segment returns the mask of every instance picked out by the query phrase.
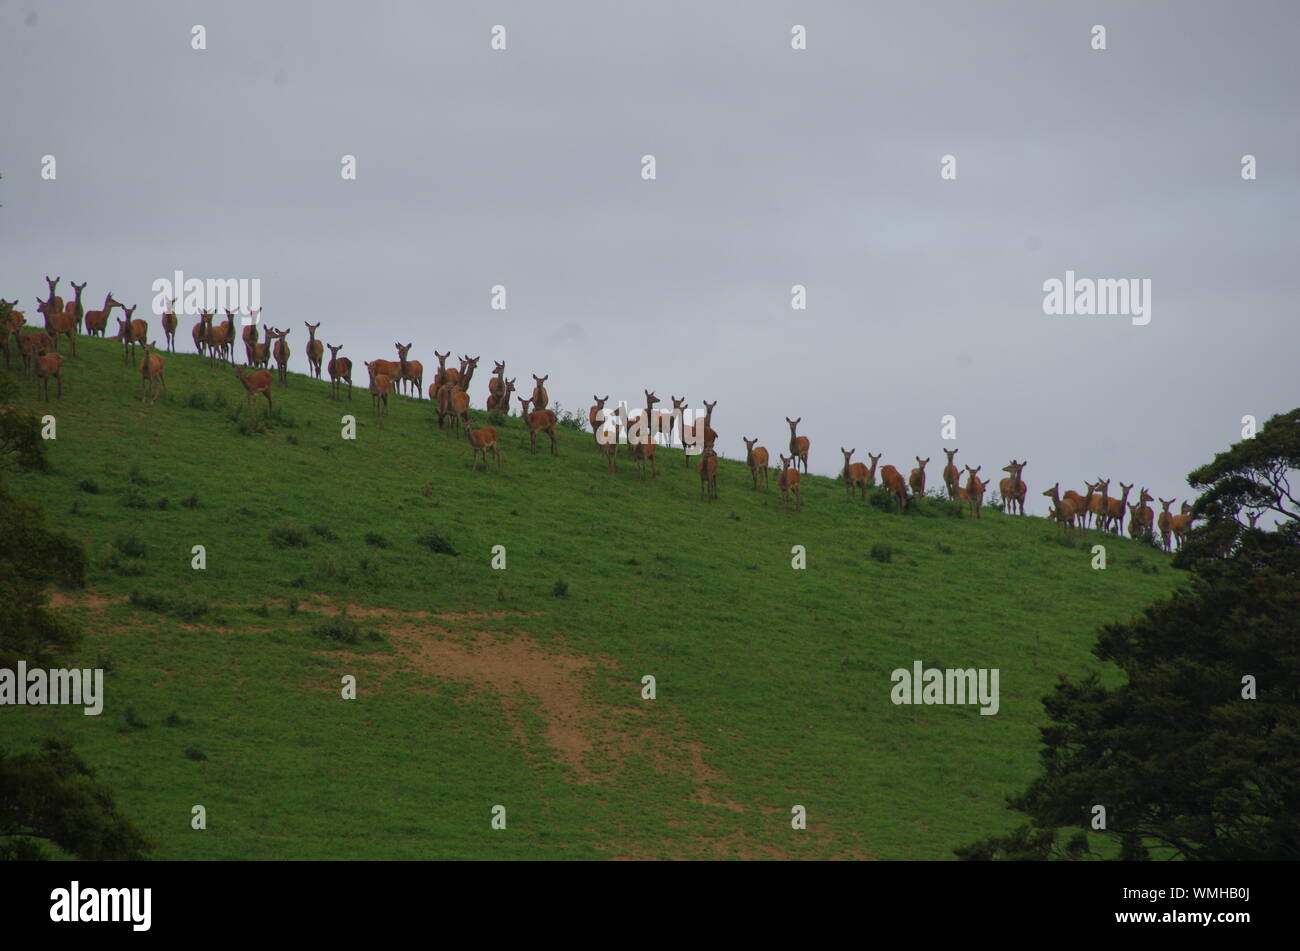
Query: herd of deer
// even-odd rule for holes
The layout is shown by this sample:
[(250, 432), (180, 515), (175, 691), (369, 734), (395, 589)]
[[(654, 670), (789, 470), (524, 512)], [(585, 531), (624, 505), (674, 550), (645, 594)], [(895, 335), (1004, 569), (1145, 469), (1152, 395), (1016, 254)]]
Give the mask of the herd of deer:
[[(144, 400), (155, 402), (164, 385), (165, 363), (149, 336), (148, 323), (108, 293), (100, 310), (85, 311), (81, 300), (86, 284), (71, 283), (76, 296), (66, 303), (57, 293), (58, 278), (47, 278), (48, 298), (36, 300), (46, 329), (24, 333), (25, 313), (12, 309), (9, 328), (0, 328), (0, 344), (7, 368), (16, 342), (25, 373), (34, 376), (47, 401), (49, 380), (56, 380), (56, 398), (61, 398), (63, 358), (58, 351), (59, 338), (67, 336), (71, 355), (75, 356), (77, 333), (103, 337), (114, 306), (122, 309), (116, 338), (122, 342), (124, 363), (133, 364), (137, 343), (143, 350), (139, 368)], [(609, 397), (595, 397), (588, 416), (597, 449), (604, 453), (609, 473), (617, 473), (617, 448), (624, 443), (642, 478), (657, 477), (656, 434), (698, 449), (701, 498), (716, 501), (718, 460), (712, 418), (717, 402), (704, 402), (705, 413), (686, 423), (686, 397), (672, 397), (672, 411), (654, 410), (660, 397), (646, 389), (644, 412), (637, 416), (603, 409)], [(1180, 515), (1168, 511), (1175, 500), (1159, 499), (1163, 508), (1157, 517), (1148, 503), (1154, 500), (1143, 487), (1136, 504), (1127, 503), (1132, 485), (1121, 483), (1121, 497), (1109, 496), (1110, 480), (1096, 480), (1082, 495), (1070, 489), (1061, 495), (1058, 484), (1041, 494), (1054, 502), (1049, 516), (1068, 531), (1090, 526), (1120, 534), (1127, 511), (1129, 535), (1136, 538), (1157, 528), (1167, 552), (1173, 539), (1180, 547), (1192, 523), (1191, 507), (1184, 501)], [(480, 357), (461, 356), (459, 369), (445, 366), (450, 353), (434, 351), (438, 366), (426, 395), (437, 407), (438, 427), (462, 430), (473, 450), (473, 469), (492, 452), (494, 465), (501, 466), (498, 430), (490, 425), (476, 429), (471, 425), (469, 387)], [(245, 364), (234, 370), (250, 402), (262, 395), (272, 409), (270, 361), (275, 359), (279, 385), (288, 385), (289, 330), (265, 326), (258, 341), (258, 310), (251, 313), (242, 330)], [(394, 343), (398, 359), (365, 361), (374, 413), (387, 415), (389, 395), (410, 393), (423, 400), (423, 364), (408, 357), (413, 344)], [(224, 321), (215, 324), (216, 311), (201, 311), (191, 333), (195, 349), (214, 366), (219, 362), (234, 364), (235, 313), (227, 308)], [(331, 384), (331, 398), (340, 399), (344, 381), (352, 397), (352, 360), (339, 356), (340, 347), (316, 339), (320, 323), (306, 323), (309, 374), (320, 381), (323, 365)], [(789, 455), (781, 454), (776, 476), (784, 507), (802, 508), (800, 465), (807, 475), (810, 442), (796, 431), (802, 418), (789, 419)], [(557, 455), (557, 414), (548, 408), (547, 376), (535, 376), (531, 397), (517, 397), (534, 455), (539, 434), (548, 435), (551, 455)], [(943, 450), (948, 457), (942, 476), (949, 499), (970, 505), (972, 517), (979, 519), (987, 484), (978, 477), (982, 467), (956, 467), (957, 449)], [(925, 493), (928, 458), (918, 457), (906, 480), (893, 464), (879, 469), (879, 482), (904, 512)], [(876, 486), (880, 454), (868, 454), (871, 465), (851, 461), (856, 449), (840, 449), (844, 459), (840, 476), (851, 500)], [(1008, 475), (999, 482), (1002, 511), (1023, 515), (1027, 489), (1021, 475), (1027, 462), (1013, 460), (1001, 470)], [(505, 378), (505, 362), (495, 362), (485, 408), (508, 415), (517, 380)], [(755, 491), (768, 488), (769, 452), (754, 439), (742, 437)], [(174, 298), (160, 319), (168, 351), (174, 352), (178, 322)], [(683, 452), (684, 464), (690, 467), (692, 454)]]

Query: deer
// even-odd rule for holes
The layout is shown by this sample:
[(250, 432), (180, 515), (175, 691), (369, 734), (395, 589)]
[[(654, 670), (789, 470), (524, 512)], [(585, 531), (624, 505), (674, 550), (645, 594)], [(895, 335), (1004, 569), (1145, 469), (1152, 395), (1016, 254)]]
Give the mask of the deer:
[(475, 370), (479, 362), (479, 357), (474, 357), (462, 356), (462, 368), (460, 372), (460, 379), (459, 386), (468, 394), (471, 381)]
[(123, 342), (124, 364), (134, 365), (134, 353), (136, 344), (146, 342), (148, 333), (147, 323), (141, 319), (133, 319), (132, 315), (139, 305), (135, 305), (129, 308), (123, 308), (125, 316), (117, 319), (119, 327), (118, 338)]
[(395, 376), (381, 372), (376, 365), (388, 361), (375, 361), (365, 363), (370, 378), (369, 385), (369, 390), (372, 396), (372, 403), (376, 416), (381, 415), (381, 405), (382, 407), (382, 416), (387, 414), (389, 395), (393, 392)]
[(592, 428), (594, 443), (597, 450), (602, 449), (601, 434), (604, 417), (604, 406), (610, 396), (601, 398), (593, 395), (594, 404), (589, 408), (589, 422)]
[(1027, 494), (1027, 487), (1021, 478), (1022, 471), (1027, 462), (1017, 462), (1013, 459), (1010, 464), (1001, 471), (1010, 473), (1008, 477), (1000, 480), (999, 489), (1004, 513), (1010, 510), (1011, 514), (1017, 514), (1024, 515), (1024, 504)]
[(458, 382), (460, 375), (458, 370), (447, 370), (445, 362), (452, 352), (440, 353), (435, 350), (435, 356), (438, 360), (439, 367), (435, 374), (433, 384), (431, 385), (430, 398), (435, 398), (436, 390), (445, 383), (450, 383), (454, 384)]
[(986, 483), (978, 479), (978, 473), (983, 466), (973, 468), (966, 466), (965, 470), (968, 475), (968, 482), (964, 489), (965, 500), (970, 504), (973, 518), (979, 519), (985, 491)]
[(482, 454), (485, 467), (487, 467), (487, 451), (492, 450), (495, 466), (500, 467), (501, 454), (498, 445), (498, 433), (494, 427), (487, 426), (475, 431), (472, 427), (468, 419), (465, 419), (463, 429), (474, 451), (474, 470), (477, 471), (478, 454)]
[(752, 439), (741, 437), (746, 446), (746, 463), (750, 470), (753, 480), (753, 490), (758, 491), (758, 484), (761, 476), (764, 492), (768, 487), (768, 468), (769, 454), (765, 447), (756, 447), (757, 438)]
[(905, 512), (909, 509), (911, 501), (908, 495), (907, 484), (899, 471), (892, 465), (887, 464), (880, 472), (883, 487), (898, 500), (900, 507), (900, 513)]
[(258, 336), (258, 317), (263, 308), (258, 308), (254, 310), (250, 309), (248, 323), (241, 328), (241, 337), (245, 350), (246, 365), (254, 365), (257, 350)]
[[(273, 350), (273, 354), (278, 370), (278, 380), (281, 385), (287, 385), (287, 366), (291, 351), (286, 339), (291, 329), (277, 330), (276, 339)], [(385, 409), (387, 403), (385, 398)]]
[(331, 394), (333, 398), (340, 399), (341, 381), (346, 381), (348, 385), (348, 400), (351, 400), (352, 385), (351, 376), (352, 364), (350, 358), (338, 356), (338, 351), (342, 349), (342, 345), (337, 346), (325, 344), (330, 351), (330, 358), (328, 362), (327, 370), (331, 381)]
[(538, 434), (544, 432), (549, 436), (551, 444), (551, 455), (555, 457), (558, 453), (556, 441), (556, 426), (558, 421), (554, 412), (548, 409), (529, 411), (531, 400), (520, 397), (518, 400), (521, 404), (521, 415), (529, 431), (530, 439), (530, 453), (536, 455), (536, 446)]
[(1165, 552), (1169, 552), (1171, 547), (1171, 521), (1174, 515), (1168, 510), (1176, 499), (1167, 500), (1159, 498), (1162, 509), (1157, 518), (1157, 523), (1161, 538), (1162, 547)]
[(596, 432), (596, 436), (598, 447), (606, 456), (608, 473), (612, 475), (617, 473), (616, 461), (618, 444), (617, 431), (612, 432), (602, 428)]
[(18, 343), (25, 374), (35, 372), (38, 359), (43, 352), (52, 348), (52, 342), (49, 334), (43, 331), (37, 331), (33, 333), (17, 335)]
[(321, 380), (324, 348), (322, 342), (316, 339), (315, 334), (320, 325), (319, 320), (315, 325), (304, 321), (304, 325), (308, 331), (309, 339), (305, 347), (306, 355), (309, 362), (309, 375), (318, 380)]
[(549, 397), (546, 389), (544, 385), (545, 381), (549, 378), (549, 374), (540, 378), (534, 374), (535, 387), (530, 400), (534, 408), (534, 411), (546, 409), (549, 402)]
[[(1148, 492), (1147, 488), (1143, 487), (1140, 492), (1139, 500), (1137, 504), (1137, 514), (1139, 535), (1152, 530), (1154, 522), (1154, 512), (1148, 503), (1154, 499)], [(1131, 537), (1137, 537), (1132, 535), (1130, 530)]]
[(841, 446), (840, 450), (844, 457), (844, 466), (841, 476), (845, 484), (850, 499), (854, 498), (856, 489), (861, 488), (861, 496), (865, 500), (867, 489), (867, 483), (868, 467), (862, 463), (852, 463), (851, 458), (857, 448), (846, 450)]
[(399, 390), (406, 382), (412, 385), (418, 400), (423, 398), (423, 366), (421, 362), (406, 359), (413, 344), (409, 342), (405, 347), (397, 345), (399, 360), (399, 375), (398, 380)]
[(796, 460), (794, 456), (789, 457), (780, 454), (781, 466), (778, 472), (778, 486), (781, 492), (783, 507), (788, 509), (789, 497), (793, 495), (796, 501), (796, 511), (801, 511), (801, 505), (800, 474), (796, 466)]
[(246, 390), (246, 403), (252, 403), (258, 394), (265, 396), (268, 406), (268, 416), (272, 410), (272, 399), (271, 392), (273, 377), (270, 371), (266, 369), (258, 369), (251, 373), (247, 373), (246, 369), (238, 367), (234, 371), (237, 378)]
[(51, 333), (55, 351), (58, 352), (58, 343), (61, 336), (67, 336), (72, 357), (76, 355), (76, 321), (75, 314), (70, 311), (51, 312), (49, 302), (41, 303), (38, 298), (38, 310), (45, 315), (45, 322), (46, 330)]
[(1090, 520), (1098, 530), (1103, 530), (1109, 518), (1110, 502), (1109, 491), (1110, 479), (1103, 480), (1099, 478), (1095, 483), (1088, 483), (1085, 479), (1085, 485), (1088, 491), (1083, 500), (1084, 506), (1077, 516), (1082, 528), (1088, 528)]
[(124, 307), (121, 303), (115, 300), (110, 291), (106, 296), (102, 310), (85, 312), (85, 324), (89, 335), (94, 336), (105, 337), (107, 322), (113, 307)]
[(703, 453), (698, 467), (701, 483), (701, 496), (710, 503), (717, 500), (717, 480), (718, 458), (716, 451), (709, 447)]
[[(224, 361), (224, 356), (229, 344), (230, 325), (226, 322), (214, 324), (215, 311), (205, 314), (205, 340), (210, 366), (215, 366), (217, 361)], [(229, 316), (230, 311), (226, 310)]]
[(918, 456), (916, 456), (917, 468), (912, 469), (909, 475), (909, 485), (914, 496), (919, 499), (924, 496), (926, 483), (925, 468), (930, 460), (930, 456), (923, 460)]
[(83, 322), (85, 313), (82, 301), (82, 293), (87, 285), (87, 281), (79, 285), (73, 280), (71, 284), (74, 289), (75, 297), (73, 301), (67, 302), (66, 311), (74, 315), (76, 321), (77, 333), (83, 333)]
[(174, 298), (169, 301), (168, 309), (161, 315), (161, 324), (164, 332), (166, 349), (170, 352), (175, 352), (175, 335), (178, 324), (177, 316), (174, 310), (176, 299)]
[(59, 276), (52, 280), (46, 276), (45, 277), (49, 290), (47, 298), (53, 312), (63, 312), (65, 308), (63, 298), (57, 295), (57, 286), (61, 279)]
[(1128, 531), (1130, 538), (1136, 539), (1141, 534), (1141, 503), (1125, 504), (1129, 514)]
[(808, 439), (797, 435), (797, 426), (801, 421), (801, 417), (793, 420), (787, 417), (786, 420), (790, 427), (791, 433), (789, 445), (792, 458), (802, 462), (804, 473), (807, 474), (807, 459), (810, 443)]
[(1122, 534), (1124, 512), (1127, 506), (1127, 499), (1134, 484), (1125, 484), (1121, 482), (1122, 495), (1120, 499), (1108, 498), (1107, 517), (1108, 521), (1113, 527), (1115, 534)]
[(226, 317), (225, 321), (214, 327), (210, 325), (208, 342), (210, 350), (216, 350), (219, 358), (230, 364), (234, 364), (233, 347), (236, 334), (235, 323), (235, 312), (227, 308), (225, 311)]
[(253, 351), (251, 365), (257, 368), (268, 369), (271, 356), (272, 342), (277, 331), (268, 324), (263, 329), (264, 340), (258, 343), (254, 334)]
[(199, 318), (192, 329), (192, 338), (197, 353), (201, 355), (205, 354), (207, 343), (207, 333), (208, 323), (211, 316), (207, 311), (200, 310)]
[[(489, 395), (487, 406), (489, 410), (494, 409), (500, 402), (500, 395), (504, 392), (506, 384), (505, 373), (506, 361), (494, 361), (493, 375), (489, 380)], [(506, 412), (509, 413), (509, 403), (505, 402)]]
[(55, 379), (57, 384), (56, 398), (61, 399), (62, 390), (61, 379), (61, 369), (64, 357), (57, 353), (48, 353), (47, 348), (43, 347), (35, 353), (34, 367), (38, 390), (43, 389), (44, 399), (48, 403), (48, 385), (51, 377)]
[(1187, 515), (1192, 513), (1193, 509), (1193, 505), (1185, 501), (1180, 505), (1181, 514)]
[(156, 341), (150, 343), (146, 341), (143, 345), (143, 358), (140, 366), (143, 394), (142, 401), (149, 401), (150, 390), (153, 395), (152, 402), (156, 402), (159, 389), (165, 389), (164, 372), (164, 360), (162, 356), (154, 352), (156, 347)]
[(645, 390), (646, 404), (644, 413), (639, 419), (640, 434), (634, 437), (629, 430), (629, 442), (633, 458), (637, 463), (640, 476), (644, 479), (646, 462), (650, 463), (653, 477), (657, 478), (656, 444), (653, 432), (650, 427), (654, 404), (660, 400), (651, 390)]
[(959, 449), (943, 449), (948, 459), (943, 471), (943, 480), (947, 489), (950, 500), (957, 500), (960, 474), (954, 462), (954, 458)]
[[(1195, 517), (1191, 510), (1191, 506), (1184, 502), (1182, 506), (1184, 511), (1177, 515), (1173, 515), (1170, 520), (1170, 529), (1179, 550), (1185, 542), (1187, 534)], [(1255, 521), (1264, 513), (1262, 509), (1251, 518), (1251, 528), (1255, 528)]]
[(449, 402), (452, 415), (454, 419), (465, 423), (469, 422), (470, 397), (466, 391), (457, 387), (449, 388)]
[(1075, 500), (1068, 497), (1062, 498), (1059, 493), (1059, 482), (1051, 488), (1041, 493), (1044, 496), (1052, 499), (1054, 506), (1050, 516), (1058, 521), (1064, 531), (1074, 529), (1079, 507)]
[(665, 433), (666, 445), (671, 445), (676, 421), (684, 419), (682, 414), (685, 408), (686, 397), (678, 398), (670, 395), (673, 406), (672, 411), (662, 411), (657, 414), (656, 427), (657, 431)]
[(874, 488), (877, 482), (876, 476), (878, 463), (884, 454), (872, 454), (868, 451), (868, 456), (871, 461), (867, 471), (867, 486)]

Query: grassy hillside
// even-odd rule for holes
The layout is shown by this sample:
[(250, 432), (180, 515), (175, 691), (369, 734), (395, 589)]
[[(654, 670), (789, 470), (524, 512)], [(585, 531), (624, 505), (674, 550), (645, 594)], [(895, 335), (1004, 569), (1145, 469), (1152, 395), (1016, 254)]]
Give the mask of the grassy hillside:
[[(777, 491), (754, 493), (742, 462), (721, 462), (718, 503), (700, 502), (698, 478), (677, 452), (662, 451), (660, 478), (642, 483), (629, 461), (611, 478), (587, 434), (561, 430), (560, 457), (530, 456), (517, 417), (503, 429), (504, 470), (472, 472), (466, 439), (438, 431), (430, 403), (401, 399), (378, 421), (363, 384), (341, 405), (328, 399), (328, 385), (292, 375), (268, 428), (255, 423), (232, 371), (194, 356), (167, 355), (168, 395), (148, 407), (117, 343), (80, 338), (60, 402), (39, 403), (22, 380), (24, 399), (58, 420), (49, 474), (13, 476), (16, 491), (44, 501), (52, 521), (85, 540), (94, 566), (89, 590), (59, 596), (87, 630), (81, 665), (109, 667), (104, 715), (54, 707), (0, 710), (0, 742), (19, 746), (52, 732), (68, 736), (118, 791), (122, 809), (159, 841), (158, 858), (544, 858), (665, 857), (950, 858), (953, 846), (1015, 825), (1003, 802), (1034, 775), (1042, 698), (1058, 679), (1100, 667), (1088, 651), (1100, 623), (1126, 618), (1179, 584), (1162, 554), (1127, 540), (1107, 539), (1108, 570), (1090, 569), (1092, 535), (1069, 548), (1051, 523), (984, 511), (982, 519), (954, 518), (935, 500), (904, 516), (847, 497), (839, 482), (810, 477), (801, 513), (783, 511)], [(1000, 668), (1001, 712), (990, 717), (972, 707), (892, 705), (890, 671), (919, 659), (928, 666)], [(357, 440), (339, 438), (343, 412), (356, 414)], [(192, 805), (207, 807), (208, 831), (190, 830)], [(340, 677), (356, 675), (359, 699), (340, 699)], [(807, 807), (808, 830), (790, 829), (791, 805)], [(743, 454), (739, 433), (721, 433), (723, 452)], [(508, 830), (492, 831), (490, 809), (507, 807)], [(657, 678), (657, 700), (641, 700), (641, 677)], [(807, 549), (807, 570), (791, 569), (792, 545)], [(191, 568), (193, 545), (206, 546), (207, 570)], [(490, 567), (495, 545), (506, 547), (507, 570)], [(925, 447), (889, 447), (888, 463)], [(470, 395), (482, 405), (486, 375)]]

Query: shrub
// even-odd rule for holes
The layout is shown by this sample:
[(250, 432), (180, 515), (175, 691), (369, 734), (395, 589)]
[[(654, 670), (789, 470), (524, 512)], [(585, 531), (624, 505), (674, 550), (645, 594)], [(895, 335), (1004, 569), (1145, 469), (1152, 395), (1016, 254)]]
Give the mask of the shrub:
[(96, 481), (89, 478), (81, 480), (78, 484), (78, 488), (82, 491), (91, 494), (98, 494), (100, 490)]
[(349, 618), (345, 606), (339, 615), (320, 622), (312, 627), (311, 632), (313, 636), (342, 643), (351, 644), (358, 643), (361, 633), (359, 624)]
[(166, 497), (162, 497), (157, 500), (154, 507), (159, 510), (167, 510), (171, 501)]
[(181, 506), (186, 508), (193, 509), (198, 507), (198, 497), (197, 492), (193, 492), (188, 496), (180, 501)]
[(209, 407), (206, 394), (202, 392), (191, 392), (185, 399), (183, 405), (190, 409), (205, 410)]
[(137, 716), (133, 706), (127, 706), (125, 713), (125, 722), (128, 727), (134, 729), (144, 729), (148, 727), (148, 724)]
[(119, 552), (128, 557), (135, 558), (144, 558), (147, 554), (147, 547), (144, 541), (137, 536), (133, 535), (119, 535), (114, 541), (113, 546)]
[(138, 463), (133, 463), (128, 475), (129, 481), (133, 484), (141, 486), (147, 486), (153, 484), (143, 474)]
[(185, 755), (188, 759), (196, 761), (204, 761), (209, 758), (200, 750), (194, 747), (188, 747), (185, 751)]
[(870, 554), (873, 559), (883, 563), (888, 563), (892, 560), (893, 550), (891, 546), (887, 545), (875, 544), (872, 548)]
[(563, 598), (568, 596), (568, 585), (562, 578), (558, 578), (554, 584), (551, 591), (552, 595), (557, 598)]
[(451, 543), (439, 532), (435, 530), (427, 530), (416, 538), (416, 543), (428, 548), (434, 553), (458, 556), (458, 553)]
[(307, 547), (308, 543), (306, 533), (296, 526), (288, 524), (282, 524), (273, 527), (268, 534), (269, 540), (274, 547), (281, 549), (296, 547)]
[(583, 413), (567, 411), (557, 402), (552, 408), (556, 415), (558, 424), (561, 427), (581, 432), (585, 430), (588, 420)]
[(149, 508), (149, 504), (142, 491), (138, 486), (132, 485), (123, 493), (119, 500), (123, 506), (134, 509), (145, 509)]
[(386, 537), (381, 534), (373, 532), (367, 532), (364, 538), (366, 543), (379, 548), (389, 548), (390, 544)]
[(297, 615), (299, 608), (299, 602), (297, 598), (289, 598), (286, 602), (286, 607), (289, 615)]
[(167, 726), (172, 727), (179, 727), (189, 725), (190, 721), (180, 717), (177, 712), (172, 711), (164, 721)]
[(339, 536), (331, 530), (328, 526), (318, 523), (310, 525), (308, 531), (326, 541), (337, 541)]

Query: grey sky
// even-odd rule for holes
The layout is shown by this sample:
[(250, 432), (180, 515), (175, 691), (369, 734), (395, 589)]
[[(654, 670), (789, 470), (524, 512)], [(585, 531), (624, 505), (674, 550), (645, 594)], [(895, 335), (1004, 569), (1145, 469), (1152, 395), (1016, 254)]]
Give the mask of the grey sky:
[[(148, 311), (153, 279), (168, 276), (261, 278), (265, 321), (293, 329), (294, 369), (303, 370), (304, 319), (360, 364), (410, 340), (427, 368), (434, 349), (482, 355), (479, 407), (492, 359), (504, 358), (523, 392), (532, 372), (549, 373), (552, 401), (585, 411), (594, 392), (640, 405), (643, 390), (719, 401), (714, 420), (724, 455), (743, 456), (742, 436), (757, 436), (775, 455), (789, 439), (784, 416), (802, 416), (815, 472), (838, 471), (841, 444), (907, 470), (919, 453), (938, 483), (945, 444), (995, 478), (1010, 457), (1025, 458), (1034, 511), (1051, 482), (1077, 488), (1096, 473), (1183, 497), (1186, 472), (1239, 438), (1243, 414), (1266, 417), (1296, 407), (1298, 175), (1300, 10), (1294, 3), (474, 3), (38, 3), (0, 2), (0, 294), (32, 311), (45, 274), (89, 282), (85, 300), (99, 306), (107, 289)], [(1152, 321), (1043, 315), (1043, 282), (1073, 269), (1080, 277), (1151, 278)], [(489, 289), (507, 286), (509, 310), (489, 310)], [(507, 26), (508, 51), (489, 49), (490, 27)], [(790, 310), (790, 287), (808, 286), (808, 310)], [(658, 181), (641, 181), (640, 156), (656, 155)], [(958, 180), (940, 181), (941, 155), (956, 155)], [(1107, 26), (1107, 51), (1089, 49), (1091, 25)], [(957, 416), (956, 443), (939, 439), (940, 417)], [(341, 155), (357, 155), (358, 180), (340, 179)], [(790, 27), (807, 26), (808, 50), (790, 50)], [(1258, 157), (1258, 181), (1240, 179), (1244, 153)], [(191, 25), (207, 26), (207, 51), (190, 49)], [(42, 155), (57, 157), (57, 181), (40, 180)]]

